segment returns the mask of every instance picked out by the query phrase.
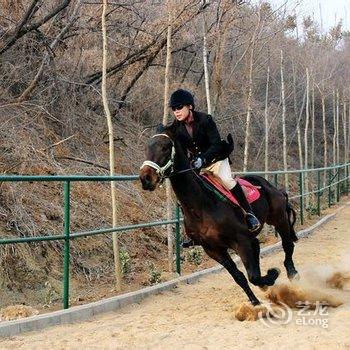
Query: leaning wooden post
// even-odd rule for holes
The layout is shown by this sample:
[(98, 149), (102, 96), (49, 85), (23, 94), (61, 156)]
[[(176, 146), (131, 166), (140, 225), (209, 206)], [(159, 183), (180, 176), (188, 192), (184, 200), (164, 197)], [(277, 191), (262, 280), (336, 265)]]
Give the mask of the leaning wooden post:
[[(107, 63), (107, 44), (106, 21), (107, 0), (103, 0), (102, 23), (103, 45), (102, 75), (102, 96), (104, 109), (107, 120), (108, 127), (109, 145), (109, 152), (110, 174), (113, 177), (115, 173), (115, 165), (113, 128), (112, 119), (108, 104), (107, 95), (106, 77)], [(119, 249), (118, 237), (116, 232), (112, 233), (113, 245), (114, 261), (116, 284), (116, 290), (119, 291), (121, 290), (121, 285), (122, 279)], [(115, 182), (111, 181), (111, 189), (112, 211), (112, 226), (115, 227), (117, 226), (117, 217), (116, 194)]]
[[(165, 72), (164, 97), (163, 116), (163, 125), (166, 125), (168, 120), (168, 110), (169, 88), (169, 81), (171, 58), (171, 39), (172, 33), (171, 20), (171, 16), (169, 12), (168, 24), (167, 37), (167, 50)], [(171, 225), (167, 225), (167, 230), (168, 252), (168, 268), (169, 272), (173, 272), (173, 248), (174, 242), (173, 233)], [(172, 220), (172, 215), (171, 184), (168, 178), (166, 181), (166, 185), (167, 211), (167, 220)]]

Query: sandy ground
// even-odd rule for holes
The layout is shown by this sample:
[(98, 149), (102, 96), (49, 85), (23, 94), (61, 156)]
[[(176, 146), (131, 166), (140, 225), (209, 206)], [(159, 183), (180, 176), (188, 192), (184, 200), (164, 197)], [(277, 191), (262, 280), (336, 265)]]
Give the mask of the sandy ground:
[[(0, 349), (183, 349), (311, 349), (350, 349), (350, 290), (326, 289), (329, 293), (343, 300), (344, 304), (334, 309), (327, 309), (323, 314), (317, 309), (314, 316), (310, 311), (293, 310), (288, 322), (284, 319), (278, 320), (270, 319), (240, 322), (234, 318), (234, 310), (246, 300), (245, 296), (225, 271), (205, 278), (193, 285), (182, 285), (172, 291), (148, 298), (139, 304), (129, 306), (117, 312), (103, 315), (87, 322), (58, 326), (38, 332), (29, 333), (0, 341)], [(295, 255), (296, 266), (303, 278), (314, 278), (313, 287), (325, 290), (323, 284), (323, 274), (341, 265), (350, 270), (349, 260), (345, 261), (346, 256), (350, 257), (350, 205), (338, 213), (336, 219), (327, 224), (310, 237), (299, 241), (296, 246)], [(262, 271), (274, 266), (283, 268), (279, 283), (288, 281), (282, 264), (283, 258), (282, 252), (262, 259)], [(264, 293), (257, 288), (252, 287), (261, 300), (266, 301)], [(323, 321), (328, 326), (320, 326)]]

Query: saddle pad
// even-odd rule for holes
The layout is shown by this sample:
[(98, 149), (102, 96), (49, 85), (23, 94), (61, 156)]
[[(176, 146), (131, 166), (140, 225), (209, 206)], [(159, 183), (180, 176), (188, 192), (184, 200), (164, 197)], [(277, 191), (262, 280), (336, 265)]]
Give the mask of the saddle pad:
[[(207, 173), (205, 173), (201, 174), (201, 176), (204, 180), (205, 181), (213, 186), (222, 194), (226, 197), (232, 202), (237, 205), (239, 205), (238, 201), (236, 199), (229, 190), (226, 189), (216, 177), (212, 176)], [(243, 178), (235, 177), (236, 181), (240, 184), (246, 196), (249, 203), (251, 203), (255, 201), (260, 198), (260, 192), (257, 187), (252, 184), (246, 180), (242, 179)]]

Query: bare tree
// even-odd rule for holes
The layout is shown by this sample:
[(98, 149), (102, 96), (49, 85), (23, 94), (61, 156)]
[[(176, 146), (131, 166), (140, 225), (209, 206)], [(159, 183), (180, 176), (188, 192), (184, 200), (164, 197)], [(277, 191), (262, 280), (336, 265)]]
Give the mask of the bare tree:
[(210, 91), (209, 82), (208, 63), (207, 42), (207, 27), (206, 22), (205, 13), (203, 10), (202, 17), (203, 24), (202, 22), (203, 30), (203, 61), (204, 73), (205, 87), (207, 106), (207, 110), (208, 114), (211, 114), (211, 106)]
[(337, 90), (336, 93), (336, 164), (339, 165), (340, 163), (340, 151), (339, 138), (340, 140), (339, 134), (339, 130), (340, 112), (340, 103), (339, 94), (339, 90)]
[(333, 164), (334, 166), (337, 162), (337, 148), (336, 150), (337, 142), (336, 144), (337, 137), (337, 123), (336, 100), (336, 93), (334, 89), (333, 90), (333, 131), (333, 136), (332, 141), (333, 139), (333, 145), (332, 149), (333, 153)]
[(246, 172), (248, 167), (249, 148), (250, 136), (250, 128), (252, 109), (253, 80), (253, 74), (254, 54), (257, 37), (258, 32), (260, 27), (261, 18), (261, 14), (259, 9), (257, 16), (257, 23), (254, 32), (250, 41), (250, 54), (248, 64), (248, 87), (246, 103), (246, 107), (247, 115), (246, 113), (245, 133), (244, 152), (243, 167), (243, 171)]
[[(269, 95), (269, 89), (270, 71), (270, 67), (268, 64), (266, 81), (265, 98), (265, 103), (264, 118), (265, 124), (264, 122), (265, 132), (265, 172), (268, 172), (269, 168), (268, 164), (269, 154), (269, 130), (270, 126), (269, 119), (269, 107), (268, 103)], [(268, 178), (268, 176), (266, 173), (265, 177)]]
[[(286, 121), (286, 111), (285, 90), (284, 76), (283, 67), (283, 50), (281, 50), (280, 53), (280, 62), (281, 84), (281, 91), (282, 113), (282, 117), (283, 149), (283, 157), (284, 171), (288, 171), (287, 154), (287, 142)], [(288, 172), (284, 174), (285, 180), (285, 187), (288, 191), (289, 185), (288, 176)]]
[[(163, 125), (166, 125), (168, 120), (168, 111), (169, 89), (170, 72), (171, 58), (171, 42), (172, 32), (171, 21), (172, 23), (170, 9), (168, 15), (168, 20), (167, 41), (166, 62), (164, 78), (164, 93), (163, 116)], [(172, 227), (168, 225), (167, 228), (168, 255), (168, 271), (171, 272), (173, 271), (173, 247), (174, 243), (173, 236)], [(172, 219), (172, 197), (171, 184), (168, 178), (166, 181), (166, 187), (167, 209), (167, 219), (170, 220)]]
[[(72, 25), (76, 20), (78, 15), (78, 11), (81, 5), (82, 0), (78, 0), (72, 12), (72, 14), (69, 20), (49, 46), (47, 51), (43, 58), (40, 66), (34, 78), (26, 89), (22, 93), (17, 99), (17, 102), (22, 102), (27, 99), (36, 87), (41, 79), (44, 72), (45, 67), (50, 61), (53, 55), (53, 53), (57, 45), (61, 42), (63, 38), (69, 30)], [(55, 11), (59, 12), (65, 7), (59, 6)], [(70, 1), (66, 1), (68, 7), (69, 2)], [(10, 45), (12, 46), (17, 39)], [(51, 13), (49, 17), (51, 18)], [(48, 20), (47, 19), (44, 23)]]
[(346, 164), (348, 161), (347, 142), (347, 136), (348, 138), (347, 131), (347, 108), (346, 93), (344, 88), (343, 95), (343, 112), (342, 116), (343, 130), (343, 138), (344, 156), (344, 163)]
[[(106, 20), (107, 4), (107, 0), (103, 0), (103, 7), (101, 24), (102, 24), (103, 45), (102, 74), (102, 92), (103, 104), (107, 120), (108, 129), (109, 145), (109, 153), (110, 175), (113, 176), (115, 175), (115, 165), (114, 142), (113, 124), (111, 115), (108, 103), (107, 94), (107, 85), (106, 78), (108, 46), (107, 39)], [(120, 291), (122, 287), (122, 279), (120, 258), (119, 251), (119, 246), (117, 234), (115, 231), (112, 236), (113, 240), (114, 264), (115, 269), (116, 285), (116, 290)], [(116, 193), (115, 182), (111, 180), (111, 189), (112, 211), (112, 226), (117, 228), (117, 210)]]
[[(326, 101), (324, 92), (324, 88), (320, 91), (321, 95), (322, 113), (322, 121), (323, 141), (324, 145), (323, 152), (323, 166), (326, 167), (328, 166), (328, 148), (327, 133), (327, 129), (326, 110)], [(324, 186), (326, 182), (326, 172), (324, 172)]]
[(315, 168), (315, 97), (314, 78), (312, 78), (311, 87), (311, 160), (311, 167), (312, 169)]
[[(309, 109), (310, 101), (309, 95), (310, 89), (310, 79), (309, 70), (310, 69), (306, 68), (306, 118), (305, 122), (304, 139), (304, 168), (305, 170), (309, 169), (309, 162), (308, 158), (309, 152), (308, 146), (309, 142), (309, 134), (308, 136), (309, 128), (309, 124), (310, 118), (309, 114), (310, 108)], [(305, 189), (308, 194), (309, 188), (309, 177), (307, 171), (305, 174)], [(309, 196), (306, 196), (306, 200), (305, 202), (307, 207), (309, 204)]]
[(15, 27), (13, 30), (9, 30), (2, 38), (3, 43), (0, 47), (0, 55), (1, 55), (8, 50), (20, 39), (27, 34), (34, 31), (38, 31), (40, 27), (45, 24), (53, 18), (70, 4), (71, 0), (63, 0), (55, 7), (49, 12), (44, 15), (40, 18), (34, 19), (35, 15), (42, 6), (39, 0), (32, 0), (25, 13), (23, 17)]
[(296, 124), (297, 137), (298, 145), (299, 165), (300, 169), (303, 169), (303, 155), (302, 144), (301, 131), (300, 122), (302, 117), (302, 113), (305, 104), (306, 90), (305, 90), (301, 109), (298, 117), (297, 93), (296, 90), (296, 73), (294, 61), (292, 62), (293, 76), (293, 99), (294, 103), (293, 105), (294, 109), (294, 113), (297, 125)]

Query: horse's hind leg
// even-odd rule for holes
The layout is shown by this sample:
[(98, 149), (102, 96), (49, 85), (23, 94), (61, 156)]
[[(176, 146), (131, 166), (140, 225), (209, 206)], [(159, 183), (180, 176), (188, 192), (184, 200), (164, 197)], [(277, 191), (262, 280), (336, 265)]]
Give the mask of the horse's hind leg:
[(253, 240), (249, 240), (239, 243), (236, 249), (246, 269), (248, 276), (249, 281), (253, 284), (260, 287), (271, 286), (274, 284), (280, 273), (279, 269), (275, 268), (270, 268), (265, 276), (261, 276), (260, 265), (260, 247), (258, 239), (254, 238)]
[(220, 250), (213, 249), (206, 246), (202, 246), (208, 255), (222, 265), (228, 271), (235, 281), (244, 291), (248, 297), (252, 305), (257, 305), (261, 303), (256, 297), (250, 288), (247, 280), (244, 274), (239, 270), (234, 262), (228, 253), (226, 249)]
[(287, 219), (282, 222), (281, 222), (277, 225), (275, 225), (276, 231), (280, 234), (282, 242), (282, 246), (285, 253), (285, 256), (284, 265), (286, 269), (288, 278), (291, 280), (298, 277), (299, 276), (297, 271), (294, 265), (293, 258), (292, 258), (294, 250), (294, 244), (292, 236), (291, 229), (289, 223)]

